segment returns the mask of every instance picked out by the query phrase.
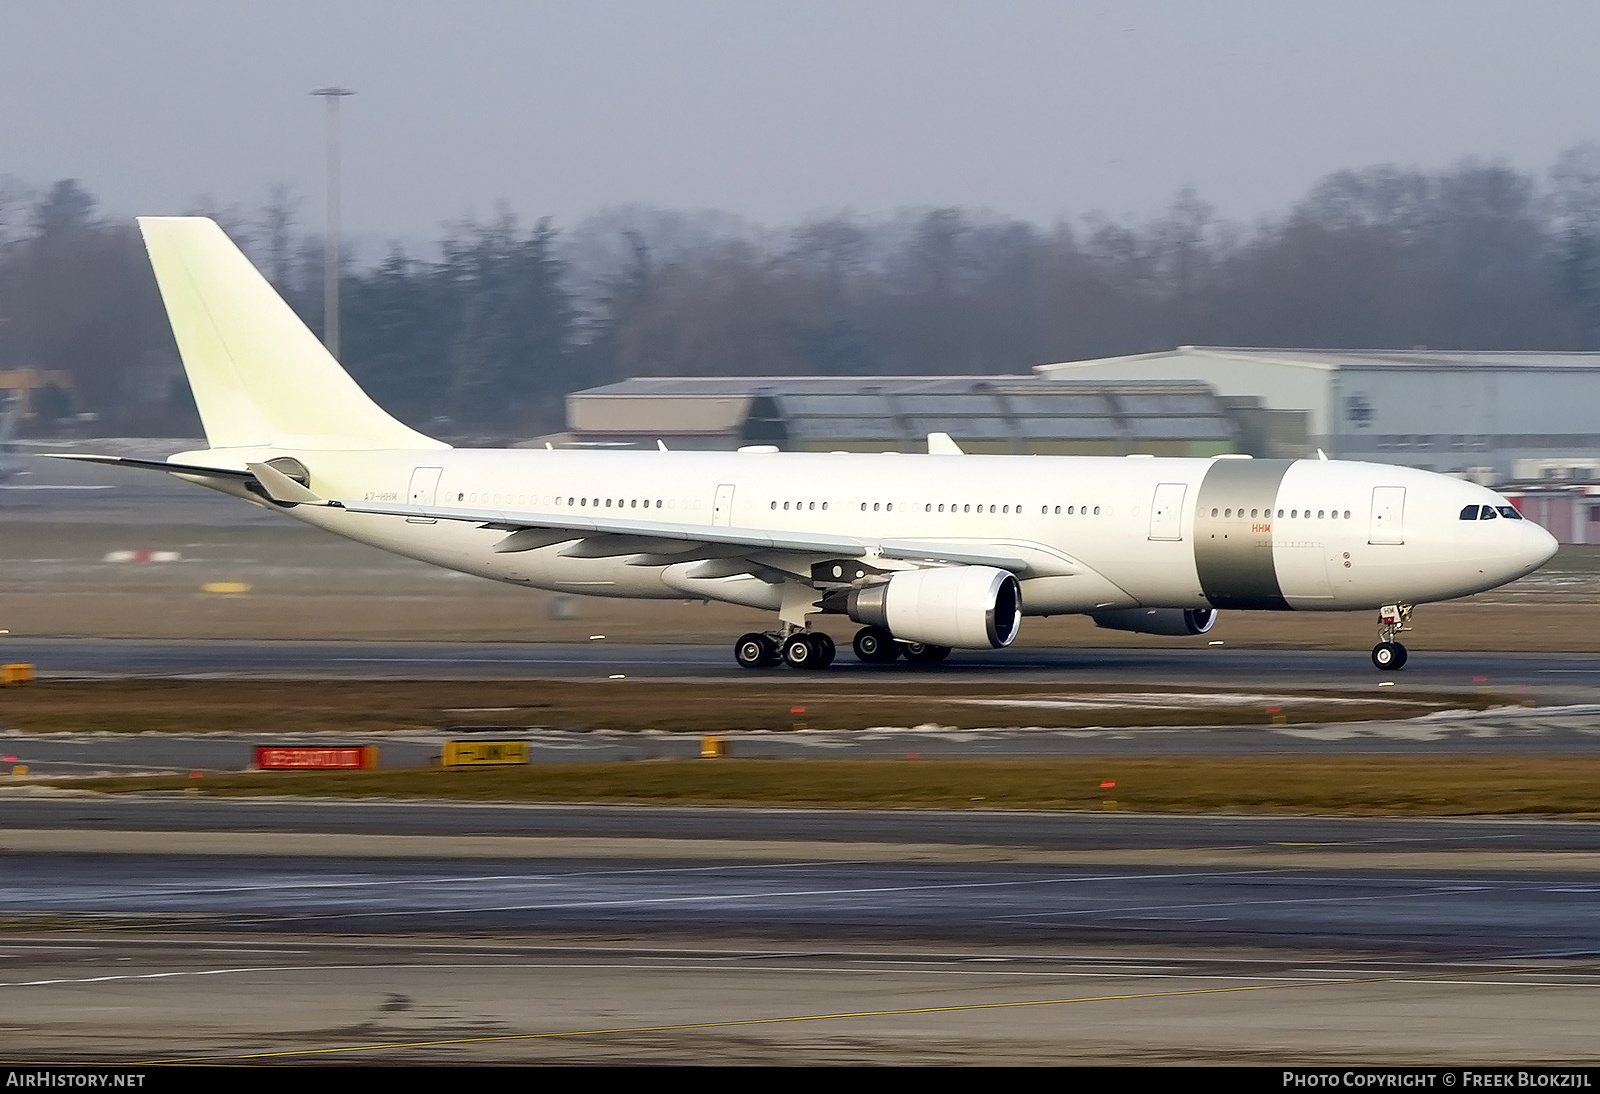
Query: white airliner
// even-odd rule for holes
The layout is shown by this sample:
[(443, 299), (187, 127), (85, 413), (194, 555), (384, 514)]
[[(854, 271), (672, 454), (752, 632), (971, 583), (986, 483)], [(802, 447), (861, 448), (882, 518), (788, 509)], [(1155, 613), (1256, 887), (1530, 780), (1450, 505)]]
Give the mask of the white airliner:
[(318, 528), (439, 566), (531, 588), (614, 597), (715, 600), (777, 612), (777, 627), (739, 637), (734, 652), (741, 666), (825, 667), (834, 657), (832, 639), (810, 625), (818, 613), (844, 614), (861, 625), (853, 650), (864, 661), (937, 662), (953, 649), (1009, 646), (1026, 615), (1090, 614), (1101, 627), (1156, 634), (1201, 635), (1212, 627), (1217, 609), (1380, 612), (1374, 665), (1398, 670), (1407, 654), (1395, 639), (1416, 605), (1489, 590), (1534, 571), (1556, 553), (1556, 540), (1487, 488), (1416, 469), (1330, 460), (966, 455), (942, 433), (929, 437), (929, 454), (793, 454), (760, 447), (736, 452), (459, 450), (410, 430), (370, 400), (214, 223), (203, 218), (144, 218), (140, 224), (210, 447), (158, 461), (80, 455), (97, 462), (151, 467), (286, 513)]

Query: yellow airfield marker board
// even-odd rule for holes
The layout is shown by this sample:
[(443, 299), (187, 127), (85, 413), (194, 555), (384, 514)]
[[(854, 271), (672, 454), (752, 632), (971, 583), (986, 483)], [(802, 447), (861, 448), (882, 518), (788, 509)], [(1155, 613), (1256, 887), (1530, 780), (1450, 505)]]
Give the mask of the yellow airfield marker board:
[(496, 765), (515, 765), (529, 763), (527, 741), (501, 741), (470, 740), (445, 742), (442, 755), (443, 766)]

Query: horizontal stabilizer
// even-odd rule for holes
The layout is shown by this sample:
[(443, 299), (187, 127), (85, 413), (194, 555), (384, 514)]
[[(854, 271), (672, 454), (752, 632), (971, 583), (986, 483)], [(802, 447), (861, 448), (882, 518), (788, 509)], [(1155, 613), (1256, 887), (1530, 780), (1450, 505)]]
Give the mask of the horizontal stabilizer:
[(218, 478), (229, 478), (244, 481), (256, 478), (249, 470), (118, 456), (87, 454), (69, 454), (51, 453), (47, 458), (122, 467), (157, 470), (178, 475)]

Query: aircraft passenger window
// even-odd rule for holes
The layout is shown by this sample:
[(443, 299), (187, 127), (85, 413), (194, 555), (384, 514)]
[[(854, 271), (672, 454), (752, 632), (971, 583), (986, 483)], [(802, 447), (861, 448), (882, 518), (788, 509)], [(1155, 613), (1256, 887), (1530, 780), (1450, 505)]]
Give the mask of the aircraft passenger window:
[(1099, 506), (1094, 507), (1094, 515), (1100, 515), (1101, 510)]
[(1501, 516), (1513, 520), (1520, 520), (1524, 519), (1518, 510), (1512, 506), (1502, 506), (1497, 508)]
[(942, 514), (945, 510), (945, 507), (942, 503), (938, 505), (937, 511)]
[(1319, 510), (1317, 516), (1318, 514), (1318, 519), (1323, 519), (1325, 514), (1325, 510)]
[(1348, 510), (1345, 510), (1343, 514), (1344, 519), (1350, 519), (1352, 513)]
[(588, 500), (589, 499), (585, 498), (580, 500), (580, 506), (587, 506)]
[(1010, 509), (1009, 505), (1007, 505), (1002, 507), (1002, 512), (1008, 514)]
[(893, 511), (893, 503), (886, 503), (886, 511)]
[(790, 507), (790, 503), (786, 501), (783, 504), (783, 508), (786, 512)]
[(1292, 509), (1290, 512), (1290, 518), (1298, 518), (1298, 510)]
[(775, 500), (771, 502), (771, 509), (776, 510), (778, 505), (777, 501)]
[(1055, 508), (1055, 514), (1060, 516), (1061, 512), (1061, 508), (1058, 504)]
[(880, 503), (873, 503), (873, 511), (880, 511)]
[(1496, 519), (1497, 515), (1494, 507), (1485, 505), (1481, 509), (1480, 520), (1485, 520)]
[(970, 512), (971, 508), (970, 504), (965, 504), (967, 505), (963, 505), (963, 512)]
[(1281, 519), (1284, 515), (1284, 510), (1278, 508), (1277, 513), (1277, 517)]
[(925, 504), (925, 512), (932, 512), (933, 507), (931, 502), (930, 503)]
[(1259, 513), (1259, 508), (1252, 508), (1251, 513), (1251, 518), (1253, 519), (1257, 517)]
[(861, 511), (866, 511), (867, 507), (867, 503), (863, 502), (860, 505)]
[(822, 508), (824, 511), (828, 509), (828, 505), (827, 501), (822, 503)]
[(1067, 515), (1076, 515), (1075, 510), (1075, 506), (1068, 506), (1067, 511)]

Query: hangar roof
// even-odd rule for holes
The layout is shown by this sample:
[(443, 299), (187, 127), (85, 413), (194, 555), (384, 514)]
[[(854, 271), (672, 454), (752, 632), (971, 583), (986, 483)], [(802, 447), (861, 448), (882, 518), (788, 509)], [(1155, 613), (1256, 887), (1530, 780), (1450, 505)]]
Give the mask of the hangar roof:
[(1037, 373), (1048, 376), (1087, 366), (1132, 366), (1144, 362), (1182, 357), (1215, 362), (1251, 363), (1329, 372), (1343, 368), (1551, 369), (1600, 369), (1600, 353), (1545, 351), (1484, 351), (1421, 349), (1401, 350), (1363, 349), (1304, 349), (1178, 346), (1174, 349), (1134, 355), (1043, 364), (1035, 367)]
[(1229, 451), (1237, 432), (1228, 410), (1210, 386), (1200, 381), (1099, 379), (1044, 383), (1030, 375), (854, 377), (642, 377), (569, 395), (569, 426), (587, 435), (637, 433), (737, 433), (752, 441), (777, 440), (803, 446), (858, 442), (921, 444), (929, 432), (945, 432), (960, 440), (990, 440), (1017, 450), (1035, 444), (1111, 441), (1124, 446), (1142, 441), (1212, 442)]

